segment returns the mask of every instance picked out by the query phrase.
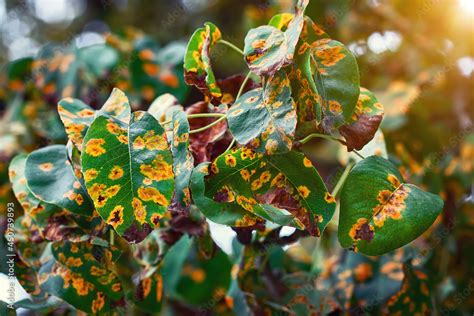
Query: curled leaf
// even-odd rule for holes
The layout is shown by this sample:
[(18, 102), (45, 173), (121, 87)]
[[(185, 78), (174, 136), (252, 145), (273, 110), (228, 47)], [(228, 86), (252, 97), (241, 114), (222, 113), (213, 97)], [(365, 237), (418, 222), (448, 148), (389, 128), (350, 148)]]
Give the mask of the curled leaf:
[(189, 41), (184, 59), (185, 80), (187, 84), (196, 86), (203, 94), (212, 99), (221, 97), (222, 93), (216, 81), (212, 68), (210, 58), (210, 53), (212, 48), (221, 38), (221, 32), (215, 25), (207, 21), (204, 28), (200, 28), (196, 30)]

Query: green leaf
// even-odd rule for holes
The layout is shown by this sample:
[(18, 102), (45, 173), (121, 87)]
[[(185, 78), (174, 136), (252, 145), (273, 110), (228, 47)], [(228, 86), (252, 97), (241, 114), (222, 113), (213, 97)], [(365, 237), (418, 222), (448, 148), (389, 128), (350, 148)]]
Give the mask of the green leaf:
[(159, 221), (160, 217), (165, 213), (170, 202), (174, 188), (174, 176), (172, 168), (172, 158), (164, 130), (154, 117), (146, 112), (139, 111), (133, 113), (130, 123), (126, 124), (116, 118), (103, 115), (96, 118), (89, 129), (84, 140), (85, 145), (82, 155), (82, 164), (86, 186), (97, 210), (103, 219), (114, 228), (117, 233), (131, 243), (142, 241)]
[[(258, 75), (265, 76), (272, 76), (281, 68), (292, 62), (297, 44), (304, 24), (304, 12), (310, 0), (298, 0), (295, 11), (295, 15), (290, 17), (288, 14), (278, 16), (273, 18), (268, 25), (252, 29), (248, 33), (245, 39), (244, 54), (245, 59), (251, 71)], [(285, 32), (280, 31), (283, 27), (287, 27)]]
[(67, 243), (59, 242), (52, 245), (53, 257), (42, 266), (39, 273), (40, 288), (44, 291), (60, 298), (67, 302), (79, 310), (89, 313), (96, 313), (109, 311), (113, 307), (117, 307), (123, 299), (122, 286), (115, 273), (111, 272), (109, 267), (117, 258), (111, 250), (85, 242), (77, 243)]
[(194, 203), (205, 216), (212, 221), (220, 224), (237, 227), (243, 227), (254, 224), (257, 220), (256, 216), (244, 210), (238, 205), (234, 203), (219, 203), (210, 198), (205, 195), (205, 183), (204, 178), (209, 174), (208, 167), (210, 163), (204, 162), (194, 168), (191, 178), (191, 189), (193, 201)]
[(69, 160), (68, 161), (66, 145), (53, 145), (35, 151), (30, 154), (26, 160), (25, 167), (25, 175), (27, 180), (28, 186), (35, 197), (47, 203), (52, 204), (76, 214), (90, 216), (94, 208), (91, 200), (86, 190), (76, 176)]
[(368, 255), (380, 255), (405, 245), (414, 240), (430, 227), (441, 211), (444, 202), (437, 196), (423, 191), (414, 185), (404, 183), (401, 175), (395, 166), (387, 160), (376, 156), (371, 156), (358, 163), (353, 169), (348, 177), (341, 193), (341, 202), (338, 237), (342, 247), (352, 247), (356, 251)]
[(189, 186), (190, 179), (194, 164), (194, 159), (191, 153), (188, 149), (189, 145), (189, 135), (190, 127), (188, 122), (186, 113), (182, 110), (178, 110), (173, 113), (172, 119), (173, 129), (172, 135), (171, 150), (173, 157), (173, 168), (175, 176), (175, 197), (179, 202), (183, 206), (189, 205), (191, 197)]
[(54, 211), (59, 210), (56, 206), (43, 202), (35, 197), (28, 187), (26, 178), (25, 177), (25, 165), (28, 154), (19, 154), (10, 162), (9, 171), (10, 182), (12, 183), (12, 188), (16, 198), (21, 205), (25, 212), (25, 215), (37, 222), (41, 222), (45, 225), (47, 220)]
[(126, 123), (128, 123), (130, 116), (130, 107), (128, 99), (122, 91), (116, 88), (114, 88), (109, 98), (100, 110), (96, 111), (80, 100), (71, 98), (63, 98), (58, 104), (58, 112), (63, 123), (67, 134), (69, 138), (78, 149), (82, 151), (83, 140), (89, 127), (92, 123), (95, 117), (102, 114), (106, 114), (117, 118)]
[(56, 261), (74, 273), (80, 275), (85, 281), (93, 284), (96, 289), (104, 293), (112, 300), (117, 301), (123, 297), (122, 285), (116, 274), (111, 270), (113, 262), (116, 261), (120, 252), (114, 248), (109, 249), (102, 246), (94, 245), (88, 241), (78, 242), (61, 242), (53, 242), (50, 249)]
[(227, 118), (230, 130), (234, 137), (240, 144), (249, 145), (257, 151), (271, 155), (277, 153), (281, 153), (288, 152), (292, 146), (292, 141), (296, 126), (296, 114), (294, 102), (291, 95), (290, 81), (283, 70), (269, 79), (263, 88), (258, 88), (250, 91), (241, 96), (229, 110)]
[(172, 119), (172, 116), (175, 110), (183, 110), (183, 108), (176, 97), (172, 95), (167, 93), (159, 96), (155, 99), (147, 110), (155, 119), (161, 123)]
[(360, 150), (368, 143), (372, 140), (379, 127), (383, 117), (383, 105), (379, 103), (374, 94), (365, 88), (361, 88), (359, 98), (356, 107), (356, 109), (349, 122), (339, 128), (341, 135), (345, 137), (347, 145), (348, 151), (352, 151), (353, 149)]
[(141, 310), (151, 313), (156, 313), (160, 312), (164, 295), (163, 290), (163, 278), (158, 267), (149, 267), (140, 271), (137, 284), (135, 288), (134, 299), (134, 304)]
[(321, 178), (311, 162), (301, 153), (292, 151), (286, 154), (267, 156), (255, 153), (248, 148), (243, 148), (224, 153), (215, 160), (211, 167), (212, 175), (208, 179), (206, 185), (206, 194), (221, 202), (234, 203), (250, 213), (282, 225), (287, 225), (281, 220), (285, 217), (287, 222), (288, 215), (284, 216), (288, 211), (294, 218), (293, 225), (299, 228), (305, 228), (311, 235), (319, 236), (333, 215), (335, 208), (335, 200), (328, 192)]
[(323, 108), (324, 112), (323, 127), (328, 131), (338, 127), (351, 120), (353, 114), (357, 103), (360, 87), (360, 80), (358, 68), (356, 60), (352, 53), (341, 43), (337, 41), (329, 39), (322, 39), (315, 42), (312, 56), (315, 69), (315, 80)]
[(415, 267), (409, 263), (405, 263), (403, 266), (405, 276), (403, 280), (403, 283), (399, 291), (388, 300), (387, 306), (390, 314), (399, 314), (404, 315), (411, 314), (415, 315), (418, 314), (430, 314), (432, 310), (432, 297), (430, 289), (429, 276), (419, 267)]
[(194, 85), (205, 95), (211, 98), (220, 98), (222, 95), (221, 91), (217, 83), (211, 66), (210, 53), (212, 48), (221, 38), (221, 33), (218, 27), (209, 22), (206, 22), (204, 27), (196, 30), (189, 40), (184, 60), (185, 82), (190, 85)]

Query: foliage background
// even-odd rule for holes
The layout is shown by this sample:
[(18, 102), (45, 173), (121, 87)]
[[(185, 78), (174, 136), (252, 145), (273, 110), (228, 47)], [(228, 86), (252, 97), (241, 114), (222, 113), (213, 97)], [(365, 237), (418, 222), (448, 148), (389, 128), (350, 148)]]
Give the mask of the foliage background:
[[(361, 85), (375, 92), (385, 107), (386, 113), (382, 127), (390, 156), (397, 161), (408, 180), (432, 192), (440, 194), (445, 201), (445, 211), (428, 233), (414, 244), (429, 273), (431, 290), (437, 311), (473, 312), (474, 306), (472, 291), (474, 258), (472, 254), (474, 217), (473, 198), (474, 138), (473, 129), (474, 11), (472, 1), (442, 0), (389, 1), (375, 0), (312, 0), (305, 13), (321, 24), (328, 34), (347, 45), (357, 57), (361, 75)], [(241, 47), (248, 28), (266, 23), (275, 13), (292, 10), (294, 1), (206, 0), (158, 1), (128, 1), (124, 0), (82, 1), (63, 0), (23, 1), (19, 2), (0, 0), (0, 62), (5, 63), (21, 57), (34, 56), (43, 44), (53, 41), (65, 46), (71, 43), (81, 46), (104, 42), (104, 33), (123, 31), (125, 26), (133, 26), (150, 35), (162, 45), (177, 40), (187, 41), (191, 33), (206, 21), (211, 21), (221, 28), (227, 40)], [(38, 139), (30, 139), (21, 124), (11, 125), (6, 114), (12, 105), (4, 95), (0, 95), (0, 112), (3, 116), (0, 138), (0, 157), (5, 167), (14, 154), (25, 149), (29, 151), (46, 144), (65, 142), (65, 136), (57, 133), (39, 133)], [(335, 184), (342, 170), (338, 162), (340, 149), (329, 141), (311, 142), (306, 149), (329, 187)], [(219, 79), (242, 71), (245, 65), (240, 56), (223, 47), (215, 55), (214, 68)], [(331, 269), (332, 247), (339, 247), (330, 236), (335, 235), (334, 227), (329, 227), (326, 237), (328, 242), (326, 260), (318, 261), (322, 269)], [(202, 97), (193, 87), (182, 103), (187, 107)], [(234, 232), (221, 229), (216, 242), (228, 239)], [(55, 108), (55, 100), (45, 100), (45, 107)], [(9, 192), (8, 182), (3, 181), (2, 192)], [(104, 85), (101, 93), (106, 94), (114, 79), (108, 85)], [(136, 102), (135, 108), (143, 106), (147, 102)]]

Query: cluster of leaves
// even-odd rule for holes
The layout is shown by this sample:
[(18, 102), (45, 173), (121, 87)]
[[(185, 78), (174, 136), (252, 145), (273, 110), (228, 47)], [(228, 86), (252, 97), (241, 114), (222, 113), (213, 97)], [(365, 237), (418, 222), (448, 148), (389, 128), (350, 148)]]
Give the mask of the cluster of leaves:
[[(427, 312), (431, 305), (424, 273), (412, 254), (399, 250), (393, 256), (374, 258), (361, 255), (381, 255), (408, 244), (428, 229), (440, 213), (443, 203), (440, 198), (406, 182), (395, 164), (386, 158), (383, 151), (368, 148), (382, 121), (383, 107), (372, 92), (360, 87), (356, 58), (343, 44), (332, 39), (304, 13), (309, 0), (299, 0), (294, 14), (281, 14), (272, 18), (268, 25), (249, 30), (242, 53), (250, 71), (248, 75), (217, 80), (210, 62), (215, 45), (228, 45), (217, 26), (209, 22), (192, 35), (184, 55), (184, 80), (201, 91), (206, 99), (184, 110), (177, 98), (166, 94), (155, 99), (147, 111), (132, 111), (132, 102), (122, 90), (115, 88), (99, 110), (77, 98), (67, 97), (58, 102), (58, 112), (69, 140), (67, 144), (49, 146), (15, 157), (8, 168), (15, 195), (26, 213), (15, 221), (20, 237), (16, 242), (20, 282), (33, 297), (34, 303), (23, 301), (16, 306), (41, 310), (66, 308), (63, 301), (84, 312), (93, 313), (123, 312), (132, 309), (153, 313), (165, 308), (180, 312), (198, 310), (225, 314), (266, 313), (294, 313), (303, 315), (351, 309), (354, 305), (377, 308), (385, 304), (389, 312)], [(331, 139), (344, 145), (347, 151), (370, 156), (364, 159), (351, 157), (335, 190), (331, 194), (312, 162), (300, 149), (303, 144), (316, 137)], [(294, 246), (291, 254), (284, 255), (284, 247), (301, 237), (319, 237), (333, 220), (337, 203), (340, 207), (338, 233), (340, 245), (353, 250), (329, 267), (317, 267), (302, 245)], [(146, 40), (133, 42), (140, 48), (139, 59), (130, 62), (131, 84), (147, 101), (157, 96), (146, 89), (161, 71), (158, 48)], [(206, 220), (232, 227), (236, 231), (239, 242), (234, 244), (233, 258), (228, 256), (213, 243)], [(40, 78), (45, 88), (64, 73), (59, 71)], [(67, 80), (80, 82), (75, 71), (61, 80), (61, 92), (70, 87)], [(281, 226), (293, 227), (297, 230), (289, 237), (280, 237)], [(169, 73), (159, 77), (165, 82), (181, 82), (170, 79)], [(116, 38), (112, 42), (118, 47), (128, 46)], [(388, 285), (379, 293), (381, 283)], [(237, 271), (230, 273), (234, 263)]]

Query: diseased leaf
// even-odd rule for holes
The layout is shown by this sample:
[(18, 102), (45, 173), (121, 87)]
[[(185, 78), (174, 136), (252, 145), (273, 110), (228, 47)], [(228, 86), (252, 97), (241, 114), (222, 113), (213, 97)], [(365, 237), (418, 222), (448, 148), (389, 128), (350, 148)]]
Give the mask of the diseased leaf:
[(296, 114), (294, 102), (291, 96), (290, 82), (284, 71), (280, 71), (268, 80), (264, 87), (252, 90), (242, 95), (230, 109), (227, 118), (230, 130), (235, 138), (240, 144), (249, 145), (257, 151), (272, 155), (272, 154), (288, 152), (292, 146), (292, 141), (296, 126)]
[(134, 296), (134, 304), (140, 309), (147, 312), (152, 313), (156, 313), (160, 312), (164, 295), (163, 290), (163, 278), (160, 271), (157, 267), (150, 267), (140, 271), (135, 289)]
[(173, 114), (175, 110), (183, 110), (183, 108), (180, 104), (177, 98), (172, 95), (167, 93), (159, 96), (155, 99), (147, 110), (158, 122), (162, 123), (166, 121), (171, 120)]
[(9, 168), (9, 176), (13, 191), (18, 201), (21, 205), (26, 215), (35, 221), (45, 223), (52, 213), (59, 209), (56, 206), (43, 202), (35, 197), (28, 187), (26, 178), (25, 177), (25, 167), (27, 156), (26, 154), (19, 154), (11, 162)]
[[(245, 59), (251, 71), (258, 75), (265, 76), (272, 76), (281, 68), (292, 62), (297, 44), (304, 24), (304, 11), (310, 0), (298, 0), (295, 11), (295, 15), (290, 17), (288, 14), (278, 16), (273, 18), (268, 25), (252, 29), (248, 33), (245, 39), (244, 54)], [(286, 26), (286, 30), (282, 33), (281, 29)]]
[(142, 241), (149, 233), (166, 211), (171, 200), (174, 188), (174, 178), (171, 155), (164, 130), (152, 115), (142, 111), (133, 113), (130, 123), (126, 124), (116, 118), (103, 115), (96, 118), (87, 132), (84, 142), (85, 146), (82, 155), (82, 162), (85, 182), (89, 193), (97, 210), (103, 219), (114, 228), (117, 233), (131, 243)]
[(186, 113), (181, 110), (176, 110), (172, 116), (173, 131), (172, 134), (171, 150), (173, 157), (173, 168), (175, 176), (175, 197), (182, 206), (190, 205), (191, 197), (189, 186), (190, 179), (194, 164), (194, 160), (192, 154), (188, 151), (189, 143), (189, 133), (190, 129)]
[(26, 160), (25, 169), (25, 174), (28, 186), (35, 197), (47, 203), (55, 205), (68, 211), (76, 214), (90, 216), (95, 208), (86, 190), (76, 176), (69, 160), (68, 161), (66, 145), (54, 145), (34, 151), (30, 154)]
[(323, 126), (326, 131), (330, 131), (342, 125), (350, 120), (355, 109), (359, 95), (360, 85), (360, 80), (358, 68), (356, 60), (352, 53), (340, 42), (326, 38), (316, 41), (313, 45), (313, 58), (315, 69), (315, 73), (314, 77), (321, 101), (324, 113)]
[(78, 149), (82, 152), (83, 140), (87, 131), (96, 116), (103, 114), (106, 114), (115, 117), (125, 123), (127, 123), (130, 119), (130, 107), (128, 99), (122, 91), (116, 88), (114, 88), (111, 94), (106, 102), (99, 111), (96, 111), (80, 100), (71, 98), (63, 98), (58, 104), (58, 112), (63, 123), (67, 134), (69, 138)]
[[(43, 291), (60, 298), (67, 302), (79, 310), (89, 313), (93, 313), (106, 312), (120, 304), (120, 302), (115, 301), (104, 292), (99, 290), (97, 286), (99, 278), (92, 278), (92, 273), (101, 273), (100, 270), (89, 271), (89, 277), (97, 282), (93, 283), (85, 279), (84, 275), (78, 272), (74, 272), (53, 258), (44, 264), (40, 270), (39, 277), (40, 286)], [(122, 287), (115, 286), (120, 292)], [(96, 260), (92, 258), (90, 260)]]
[(311, 235), (319, 236), (333, 215), (335, 208), (335, 200), (328, 192), (318, 173), (311, 163), (303, 154), (293, 151), (286, 154), (267, 156), (255, 153), (250, 148), (243, 148), (225, 153), (216, 159), (211, 166), (212, 175), (206, 181), (206, 195), (220, 202), (235, 203), (247, 211), (262, 218), (284, 225), (284, 221), (289, 223), (287, 213), (282, 210), (289, 212), (294, 218), (292, 224), (300, 229), (305, 228)]
[(212, 48), (221, 38), (221, 32), (215, 25), (209, 22), (206, 22), (204, 27), (196, 30), (189, 40), (184, 60), (185, 80), (187, 84), (196, 86), (203, 94), (211, 99), (216, 98), (220, 98), (222, 95), (221, 91), (217, 83), (211, 66), (210, 53)]
[(431, 313), (432, 307), (432, 297), (430, 289), (429, 278), (428, 276), (421, 268), (412, 266), (409, 262), (403, 265), (404, 276), (403, 283), (399, 291), (392, 296), (387, 303), (389, 314), (395, 314), (399, 313), (403, 315), (410, 314), (418, 314), (427, 315)]
[(368, 255), (379, 255), (403, 246), (412, 241), (428, 229), (440, 213), (444, 202), (436, 195), (426, 192), (411, 184), (403, 183), (403, 179), (396, 167), (387, 160), (376, 156), (372, 156), (359, 162), (350, 173), (341, 192), (341, 202), (338, 234), (340, 243), (344, 247), (351, 247), (356, 251)]
[(105, 293), (112, 300), (117, 301), (121, 299), (123, 295), (122, 286), (118, 276), (111, 270), (111, 266), (118, 256), (119, 252), (116, 248), (109, 249), (102, 246), (95, 245), (88, 241), (78, 242), (61, 242), (52, 242), (51, 249), (54, 259), (73, 273), (77, 273), (83, 278), (85, 282), (90, 282), (100, 291)]
[(383, 105), (379, 103), (374, 94), (365, 88), (361, 88), (359, 98), (356, 107), (356, 109), (349, 122), (339, 128), (341, 135), (345, 137), (348, 151), (352, 151), (353, 149), (360, 150), (373, 138), (383, 118)]
[(204, 178), (209, 174), (208, 169), (209, 163), (204, 162), (194, 168), (191, 178), (191, 189), (193, 202), (206, 217), (212, 221), (220, 224), (237, 227), (253, 226), (259, 219), (259, 218), (243, 209), (238, 205), (234, 203), (221, 202), (217, 202), (205, 195), (205, 183)]

